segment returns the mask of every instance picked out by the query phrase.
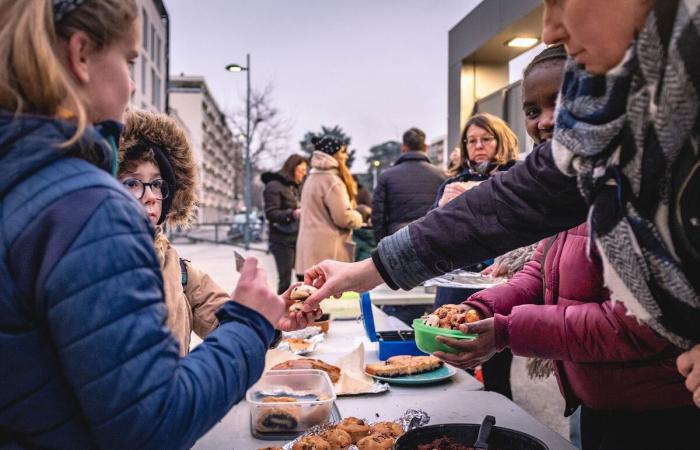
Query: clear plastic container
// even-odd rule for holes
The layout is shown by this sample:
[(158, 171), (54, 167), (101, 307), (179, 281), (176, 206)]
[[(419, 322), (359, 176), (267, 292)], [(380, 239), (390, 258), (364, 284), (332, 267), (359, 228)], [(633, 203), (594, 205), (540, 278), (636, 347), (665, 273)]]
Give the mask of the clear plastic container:
[(280, 433), (301, 432), (307, 429), (325, 422), (329, 419), (336, 396), (329, 376), (321, 370), (303, 369), (305, 370), (276, 370), (266, 372), (256, 384), (247, 391), (246, 399), (250, 406), (251, 420), (252, 425), (258, 433)]

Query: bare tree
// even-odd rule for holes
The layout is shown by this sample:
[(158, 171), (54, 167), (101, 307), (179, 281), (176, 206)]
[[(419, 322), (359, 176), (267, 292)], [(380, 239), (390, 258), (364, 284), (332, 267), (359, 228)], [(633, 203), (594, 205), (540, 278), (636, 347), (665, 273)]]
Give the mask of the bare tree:
[[(251, 91), (251, 109), (250, 113), (251, 127), (251, 162), (253, 173), (259, 173), (266, 169), (276, 168), (279, 163), (289, 152), (289, 139), (292, 127), (290, 122), (280, 111), (273, 102), (273, 86), (269, 83), (264, 89)], [(243, 106), (228, 116), (234, 135), (239, 136), (244, 146), (246, 138), (246, 108), (244, 99)], [(235, 163), (242, 165), (235, 170), (240, 169), (242, 174), (244, 159), (242, 158)]]

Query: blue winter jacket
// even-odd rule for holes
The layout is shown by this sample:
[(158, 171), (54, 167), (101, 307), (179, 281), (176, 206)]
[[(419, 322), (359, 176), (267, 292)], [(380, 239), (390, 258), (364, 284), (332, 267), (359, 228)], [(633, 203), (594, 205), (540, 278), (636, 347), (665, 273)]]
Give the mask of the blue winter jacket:
[(112, 162), (112, 148), (92, 127), (77, 144), (63, 150), (57, 146), (74, 133), (72, 124), (34, 116), (15, 119), (0, 111), (0, 448), (65, 448), (166, 449), (189, 448), (233, 406), (262, 373), (265, 351), (273, 336), (273, 328), (260, 314), (231, 301), (217, 313), (221, 326), (185, 358), (179, 358), (177, 342), (165, 326), (166, 315), (159, 264), (153, 250), (152, 229), (139, 204), (108, 172)]

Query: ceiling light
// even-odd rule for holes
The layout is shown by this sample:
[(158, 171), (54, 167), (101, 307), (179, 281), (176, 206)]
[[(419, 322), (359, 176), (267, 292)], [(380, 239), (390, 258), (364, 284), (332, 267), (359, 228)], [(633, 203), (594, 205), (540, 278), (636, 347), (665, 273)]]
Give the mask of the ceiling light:
[(539, 42), (538, 38), (519, 37), (515, 37), (505, 44), (510, 47), (523, 48), (528, 48), (533, 46)]

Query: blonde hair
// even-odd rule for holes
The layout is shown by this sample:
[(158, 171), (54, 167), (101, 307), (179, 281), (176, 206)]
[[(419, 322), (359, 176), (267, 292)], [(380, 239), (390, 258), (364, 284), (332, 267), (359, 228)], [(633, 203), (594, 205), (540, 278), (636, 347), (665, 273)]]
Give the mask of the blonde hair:
[(460, 146), (465, 163), (468, 158), (467, 143), (467, 134), (470, 127), (475, 125), (487, 131), (494, 136), (497, 142), (497, 149), (492, 161), (492, 163), (500, 166), (508, 162), (519, 158), (518, 138), (513, 132), (505, 121), (498, 117), (488, 113), (478, 113), (471, 117), (465, 125), (462, 133)]
[[(341, 179), (345, 185), (351, 204), (356, 205), (357, 194), (358, 192), (357, 184), (354, 179), (349, 169), (345, 163), (338, 161), (339, 165), (338, 169), (339, 171), (339, 175)], [(346, 145), (342, 146), (347, 149)]]
[(87, 126), (88, 118), (86, 99), (81, 98), (77, 85), (62, 61), (59, 50), (62, 41), (66, 41), (77, 31), (85, 32), (98, 52), (132, 31), (131, 24), (138, 18), (138, 10), (134, 0), (88, 0), (55, 25), (52, 0), (0, 0), (0, 109), (17, 113), (29, 113), (52, 117), (69, 116), (78, 123), (75, 134), (65, 145), (78, 140)]

